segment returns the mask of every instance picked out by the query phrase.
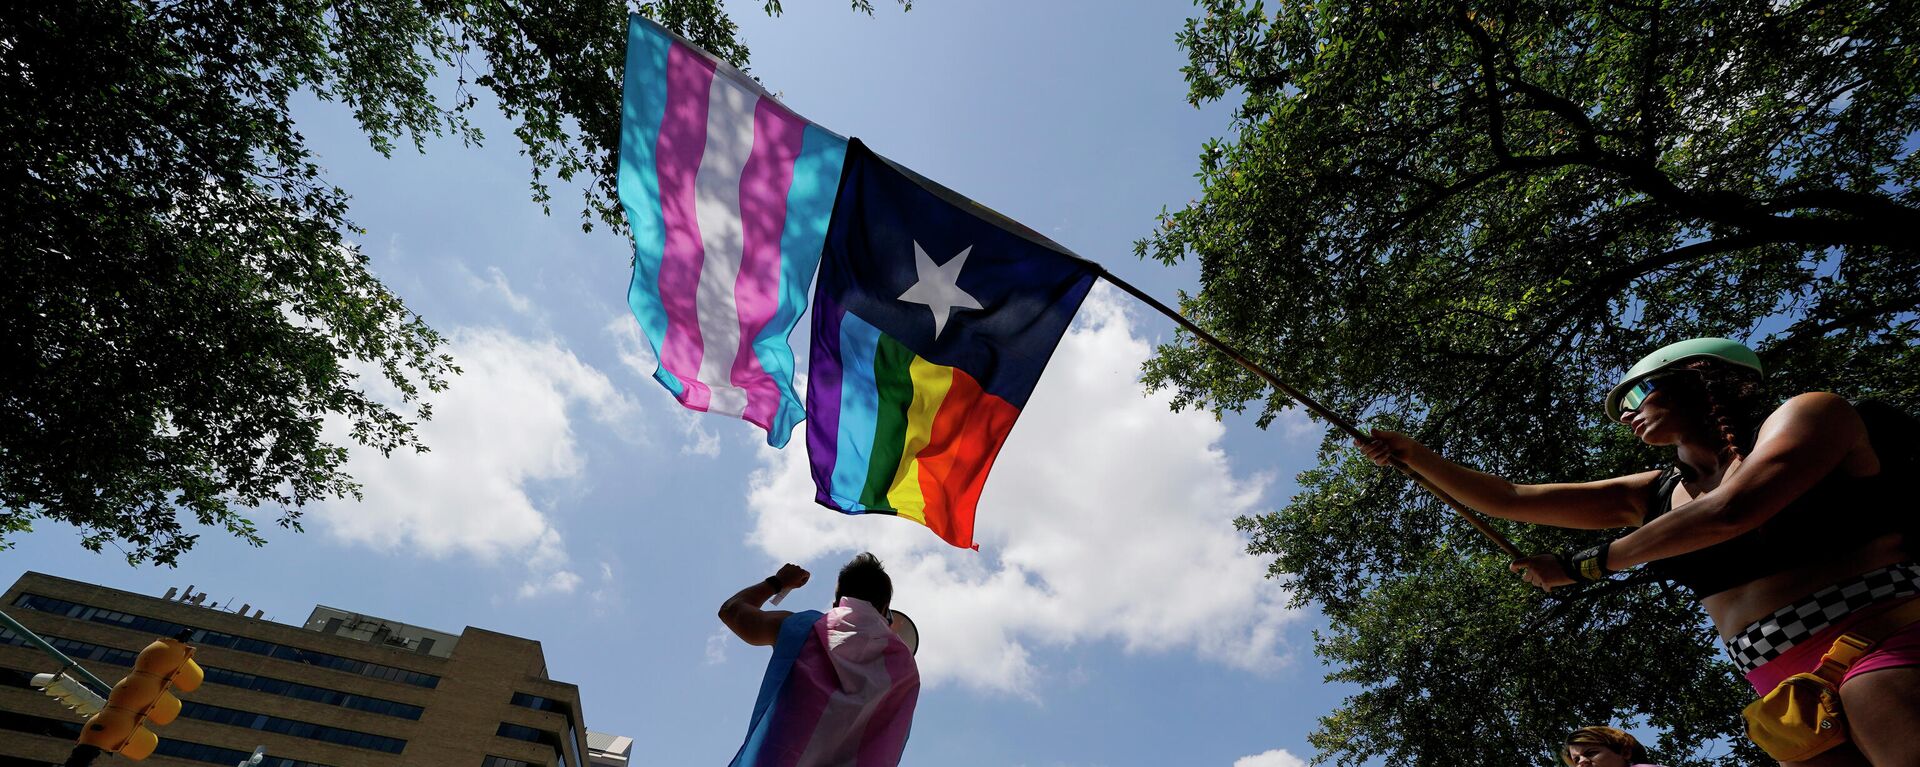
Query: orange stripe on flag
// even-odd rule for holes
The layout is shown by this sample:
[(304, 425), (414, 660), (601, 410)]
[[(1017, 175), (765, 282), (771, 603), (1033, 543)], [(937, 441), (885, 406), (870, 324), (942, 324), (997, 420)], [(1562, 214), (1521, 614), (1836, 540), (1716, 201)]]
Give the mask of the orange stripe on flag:
[(988, 473), (1020, 410), (996, 396), (983, 392), (977, 382), (962, 370), (954, 369), (949, 389), (934, 420), (929, 441), (918, 453), (919, 484), (925, 499), (925, 524), (944, 540), (958, 547), (977, 548), (973, 540), (975, 510)]

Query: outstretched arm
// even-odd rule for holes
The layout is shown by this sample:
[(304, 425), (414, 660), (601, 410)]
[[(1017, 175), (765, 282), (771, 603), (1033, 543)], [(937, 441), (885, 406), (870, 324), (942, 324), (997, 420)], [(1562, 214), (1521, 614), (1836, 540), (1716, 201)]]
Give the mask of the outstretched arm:
[(1462, 503), (1489, 516), (1528, 523), (1580, 529), (1601, 529), (1634, 526), (1645, 517), (1647, 497), (1661, 472), (1653, 471), (1591, 482), (1523, 485), (1452, 462), (1403, 434), (1374, 429), (1372, 442), (1356, 442), (1372, 460), (1383, 465), (1396, 457)]
[(720, 607), (719, 618), (735, 634), (752, 646), (771, 646), (777, 641), (782, 623), (792, 615), (792, 611), (763, 609), (764, 603), (782, 590), (801, 587), (810, 579), (810, 573), (796, 565), (790, 563), (782, 566), (777, 574), (745, 588), (728, 598)]

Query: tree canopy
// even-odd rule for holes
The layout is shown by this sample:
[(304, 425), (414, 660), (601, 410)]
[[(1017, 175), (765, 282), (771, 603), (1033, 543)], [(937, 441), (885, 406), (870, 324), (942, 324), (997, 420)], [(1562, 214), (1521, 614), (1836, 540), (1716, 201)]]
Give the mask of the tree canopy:
[[(1178, 38), (1189, 54), (1190, 100), (1241, 99), (1229, 134), (1202, 149), (1199, 198), (1166, 214), (1137, 250), (1161, 261), (1199, 260), (1200, 289), (1180, 302), (1188, 316), (1332, 407), (1411, 432), (1449, 457), (1521, 481), (1577, 481), (1646, 470), (1671, 459), (1638, 444), (1600, 411), (1602, 393), (1634, 358), (1666, 342), (1703, 334), (1747, 339), (1760, 351), (1779, 394), (1822, 389), (1920, 407), (1915, 309), (1920, 306), (1920, 138), (1920, 4), (1868, 0), (1716, 2), (1366, 3), (1205, 1)], [(1666, 764), (1758, 764), (1737, 717), (1750, 692), (1721, 659), (1691, 594), (1658, 582), (1602, 588), (1577, 601), (1540, 595), (1508, 573), (1505, 559), (1418, 488), (1373, 466), (1331, 433), (1296, 495), (1274, 512), (1241, 519), (1254, 552), (1275, 555), (1272, 571), (1330, 618), (1316, 652), (1358, 689), (1311, 736), (1322, 758), (1353, 766), (1377, 758), (1408, 765), (1549, 763), (1560, 739), (1576, 725), (1630, 722), (1662, 731), (1655, 755)], [(1177, 405), (1235, 412), (1254, 405), (1264, 425), (1289, 404), (1225, 358), (1181, 334), (1147, 363), (1147, 382), (1174, 391)], [(1505, 525), (1525, 550), (1566, 550), (1618, 536)]]
[[(293, 114), (302, 94), (346, 106), (379, 152), (445, 135), (474, 144), (484, 138), (469, 120), (483, 88), (508, 119), (532, 169), (532, 197), (547, 205), (553, 178), (584, 187), (582, 225), (621, 226), (615, 186), (627, 6), (602, 0), (277, 0), (63, 0), (8, 4), (0, 13), (0, 241), (10, 284), (0, 294), (0, 545), (41, 517), (77, 525), (88, 548), (119, 545), (131, 562), (173, 563), (198, 537), (194, 523), (262, 543), (247, 507), (279, 506), (278, 524), (298, 530), (302, 504), (358, 492), (344, 469), (346, 451), (323, 434), (327, 418), (343, 418), (355, 440), (382, 450), (423, 449), (413, 425), (431, 414), (421, 394), (442, 388), (457, 371), (439, 336), (371, 273), (348, 216), (349, 195), (312, 158)], [(718, 0), (661, 0), (632, 8), (742, 66), (749, 55)], [(373, 393), (390, 385), (398, 401)]]

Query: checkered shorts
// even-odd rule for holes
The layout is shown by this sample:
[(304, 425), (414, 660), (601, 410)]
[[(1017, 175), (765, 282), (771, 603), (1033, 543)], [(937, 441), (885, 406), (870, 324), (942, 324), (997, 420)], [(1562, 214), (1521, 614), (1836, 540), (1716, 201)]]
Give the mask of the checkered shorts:
[(1877, 602), (1920, 594), (1920, 564), (1905, 563), (1874, 570), (1830, 586), (1779, 610), (1763, 620), (1753, 623), (1724, 643), (1730, 658), (1742, 676), (1780, 656), (1797, 643), (1827, 628), (1842, 617)]

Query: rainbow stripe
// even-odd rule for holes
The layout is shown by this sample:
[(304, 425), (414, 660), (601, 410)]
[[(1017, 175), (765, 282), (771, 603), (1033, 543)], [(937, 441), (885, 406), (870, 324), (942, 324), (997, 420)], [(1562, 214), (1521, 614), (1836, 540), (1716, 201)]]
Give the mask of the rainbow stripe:
[(744, 74), (638, 15), (630, 16), (618, 189), (635, 240), (635, 261), (627, 300), (659, 360), (654, 377), (688, 408), (742, 418), (767, 430), (770, 445), (783, 446), (805, 412), (793, 385), (794, 357), (788, 338), (801, 315), (831, 214), (847, 142), (789, 111)]
[(821, 386), (838, 385), (837, 409), (816, 408), (821, 429), (838, 433), (829, 457), (815, 452), (815, 464), (831, 463), (830, 481), (820, 487), (816, 501), (843, 511), (889, 513), (919, 522), (956, 546), (973, 547), (973, 514), (989, 471), (1020, 410), (984, 390), (976, 380), (960, 369), (929, 362), (855, 315), (843, 313), (838, 317), (839, 364), (826, 371), (816, 359), (815, 378)]

